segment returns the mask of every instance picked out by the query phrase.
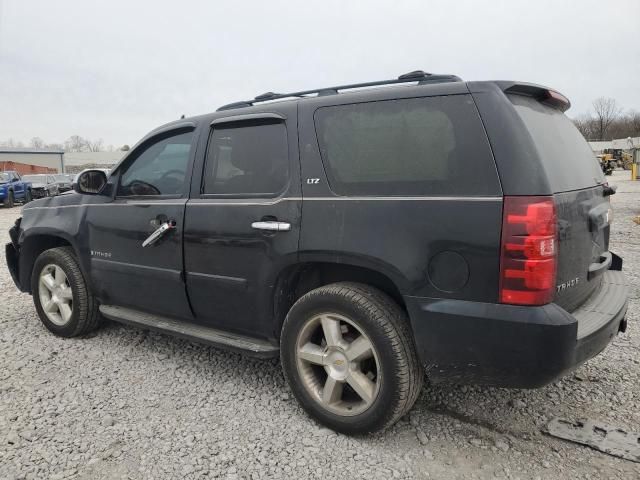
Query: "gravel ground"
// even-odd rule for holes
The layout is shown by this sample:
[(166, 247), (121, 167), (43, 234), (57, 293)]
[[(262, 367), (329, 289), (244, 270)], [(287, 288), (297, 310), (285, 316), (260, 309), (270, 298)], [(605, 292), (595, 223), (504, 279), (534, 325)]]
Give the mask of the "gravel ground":
[[(427, 387), (411, 413), (382, 435), (359, 438), (343, 437), (317, 425), (305, 415), (287, 389), (278, 362), (255, 360), (162, 335), (111, 323), (88, 337), (67, 340), (51, 336), (39, 322), (30, 297), (17, 291), (4, 267), (0, 272), (0, 478), (94, 478), (98, 479), (187, 478), (383, 478), (640, 478), (640, 465), (541, 434), (541, 427), (554, 416), (576, 419), (584, 416), (640, 432), (640, 342), (638, 332), (639, 300), (640, 228), (630, 220), (640, 212), (640, 182), (628, 182), (629, 173), (619, 171), (610, 179), (620, 187), (613, 200), (616, 215), (612, 235), (612, 250), (623, 256), (632, 285), (628, 332), (618, 337), (605, 352), (561, 381), (538, 390), (524, 391), (479, 387), (447, 386)], [(7, 230), (21, 211), (17, 208), (0, 210), (0, 237), (8, 242)]]

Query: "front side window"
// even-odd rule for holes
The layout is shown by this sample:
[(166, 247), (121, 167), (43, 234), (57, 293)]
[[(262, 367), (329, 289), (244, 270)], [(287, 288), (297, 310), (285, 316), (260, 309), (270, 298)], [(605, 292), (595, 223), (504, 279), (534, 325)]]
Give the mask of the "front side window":
[(283, 190), (288, 179), (288, 154), (286, 128), (283, 122), (252, 121), (235, 123), (229, 125), (217, 126), (213, 129), (210, 137), (205, 168), (203, 194), (215, 194), (263, 196), (274, 196)]
[(458, 195), (463, 196), (500, 194), (499, 180), (488, 141), (473, 101), (469, 95), (448, 96), (391, 100), (325, 107), (318, 109), (314, 117), (320, 150), (332, 190), (341, 195)]
[(179, 195), (183, 192), (187, 179), (186, 175), (190, 154), (193, 132), (191, 131), (165, 137), (146, 147), (125, 168), (122, 173), (117, 191), (117, 196), (142, 196)]

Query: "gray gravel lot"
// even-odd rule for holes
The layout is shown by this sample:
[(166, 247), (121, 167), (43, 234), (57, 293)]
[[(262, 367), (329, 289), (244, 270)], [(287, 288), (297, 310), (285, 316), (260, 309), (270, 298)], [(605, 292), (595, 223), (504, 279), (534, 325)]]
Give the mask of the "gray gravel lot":
[[(561, 381), (538, 390), (526, 391), (460, 386), (427, 386), (412, 412), (387, 432), (371, 437), (349, 438), (320, 427), (305, 415), (285, 386), (278, 361), (255, 360), (155, 333), (111, 323), (87, 337), (68, 340), (49, 335), (38, 319), (30, 296), (18, 292), (1, 260), (0, 276), (0, 478), (95, 478), (99, 479), (186, 478), (381, 478), (640, 478), (640, 465), (541, 434), (541, 427), (554, 415), (574, 419), (585, 416), (640, 432), (640, 361), (639, 318), (640, 227), (630, 220), (640, 213), (640, 182), (628, 182), (629, 172), (617, 171), (610, 181), (620, 187), (613, 199), (615, 211), (611, 249), (625, 258), (624, 268), (632, 284), (628, 330), (603, 353)], [(0, 210), (0, 240), (8, 241), (7, 230), (20, 213), (20, 207)]]

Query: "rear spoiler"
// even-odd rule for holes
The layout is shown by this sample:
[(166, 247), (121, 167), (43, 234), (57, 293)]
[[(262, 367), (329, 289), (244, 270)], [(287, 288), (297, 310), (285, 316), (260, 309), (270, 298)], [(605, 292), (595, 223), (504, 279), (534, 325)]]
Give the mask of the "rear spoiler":
[(558, 109), (563, 112), (569, 109), (571, 105), (570, 101), (565, 96), (550, 88), (535, 84), (509, 81), (496, 81), (495, 84), (507, 94), (515, 94), (527, 96), (534, 98), (542, 103), (546, 104)]

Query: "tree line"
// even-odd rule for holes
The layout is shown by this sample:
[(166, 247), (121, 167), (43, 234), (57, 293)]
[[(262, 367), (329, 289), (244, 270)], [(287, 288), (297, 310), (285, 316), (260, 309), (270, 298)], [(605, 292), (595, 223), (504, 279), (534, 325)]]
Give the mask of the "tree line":
[(0, 141), (0, 147), (20, 148), (31, 147), (29, 148), (56, 150), (63, 150), (66, 152), (90, 152), (113, 151), (118, 150), (127, 151), (131, 148), (127, 145), (117, 148), (112, 145), (104, 146), (103, 139), (92, 140), (78, 135), (73, 135), (62, 143), (48, 143), (40, 137), (33, 137), (25, 146), (24, 142), (10, 138), (5, 141)]
[(592, 110), (573, 119), (575, 125), (585, 138), (589, 141), (609, 141), (615, 139), (621, 139), (631, 137), (640, 137), (640, 112), (632, 110), (626, 112), (617, 104), (616, 99), (601, 97), (593, 101), (592, 106)]

